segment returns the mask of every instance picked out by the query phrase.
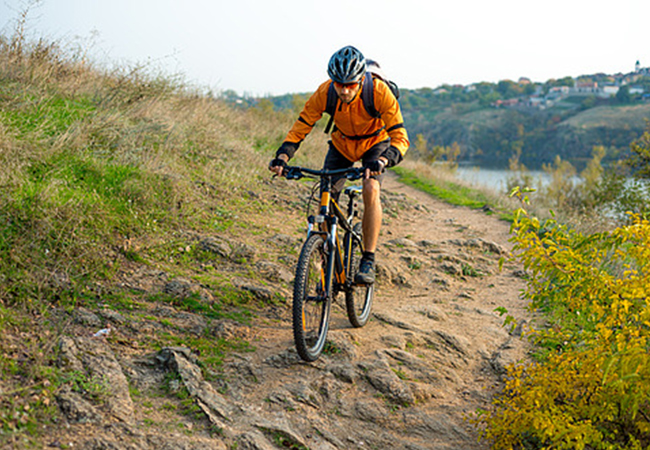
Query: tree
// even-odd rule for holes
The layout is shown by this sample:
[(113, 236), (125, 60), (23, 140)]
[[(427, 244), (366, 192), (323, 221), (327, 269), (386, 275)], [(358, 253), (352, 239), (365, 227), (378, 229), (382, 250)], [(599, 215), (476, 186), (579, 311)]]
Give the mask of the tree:
[(551, 178), (551, 181), (544, 190), (545, 197), (558, 209), (562, 209), (566, 207), (571, 197), (574, 187), (573, 180), (576, 175), (576, 170), (572, 164), (568, 161), (562, 160), (557, 154), (553, 166), (544, 164), (543, 169)]
[(627, 161), (627, 163), (634, 171), (634, 177), (641, 179), (650, 179), (650, 122), (648, 128), (640, 138), (630, 144), (630, 149), (632, 153), (630, 157)]
[(623, 104), (628, 104), (630, 103), (632, 99), (629, 91), (629, 87), (626, 85), (622, 86), (621, 86), (617, 92), (615, 97), (618, 103)]

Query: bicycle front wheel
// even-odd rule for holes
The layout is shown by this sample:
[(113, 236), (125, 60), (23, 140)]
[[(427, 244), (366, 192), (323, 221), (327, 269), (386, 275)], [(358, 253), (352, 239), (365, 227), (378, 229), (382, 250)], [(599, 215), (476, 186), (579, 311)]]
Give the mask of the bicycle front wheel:
[(331, 302), (330, 292), (326, 292), (327, 280), (327, 243), (324, 237), (318, 234), (312, 234), (303, 246), (297, 265), (294, 285), (293, 308), (293, 331), (297, 352), (303, 360), (311, 362), (318, 359), (325, 345), (329, 321)]
[[(349, 261), (349, 270), (347, 275), (352, 282), (346, 292), (346, 305), (347, 313), (350, 323), (355, 327), (359, 328), (364, 326), (367, 322), (370, 316), (374, 293), (374, 284), (368, 285), (355, 285), (354, 280), (355, 276), (358, 271), (362, 253), (361, 243), (352, 236), (346, 236), (347, 249), (346, 261)], [(353, 229), (361, 236), (361, 224), (357, 223)]]

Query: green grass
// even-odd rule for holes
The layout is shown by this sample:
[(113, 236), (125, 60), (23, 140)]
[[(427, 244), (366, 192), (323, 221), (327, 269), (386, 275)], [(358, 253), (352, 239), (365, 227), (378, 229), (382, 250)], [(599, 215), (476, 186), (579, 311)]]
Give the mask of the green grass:
[(467, 207), (474, 209), (483, 209), (487, 215), (491, 215), (496, 213), (500, 219), (511, 222), (513, 220), (512, 213), (499, 210), (495, 205), (495, 202), (488, 196), (479, 190), (470, 188), (461, 184), (430, 176), (421, 175), (417, 171), (398, 166), (392, 169), (399, 177), (400, 182), (427, 193), (441, 200), (453, 205)]
[(464, 206), (476, 209), (480, 209), (490, 205), (490, 201), (485, 195), (480, 192), (455, 183), (434, 179), (426, 179), (417, 175), (414, 171), (399, 167), (392, 169), (397, 173), (401, 182), (408, 185), (423, 191), (435, 197), (457, 206)]

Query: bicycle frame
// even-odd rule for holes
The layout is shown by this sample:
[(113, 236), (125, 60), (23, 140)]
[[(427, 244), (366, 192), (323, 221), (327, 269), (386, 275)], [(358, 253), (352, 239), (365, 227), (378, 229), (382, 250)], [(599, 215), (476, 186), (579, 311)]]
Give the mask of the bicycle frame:
[[(287, 178), (295, 179), (304, 176), (302, 172), (320, 177), (323, 182), (321, 188), (320, 206), (317, 217), (312, 215), (308, 217), (308, 226), (307, 239), (314, 233), (323, 235), (327, 242), (327, 249), (334, 257), (328, 258), (326, 270), (324, 274), (324, 289), (327, 294), (332, 292), (332, 280), (336, 279), (337, 284), (346, 288), (352, 284), (352, 280), (348, 280), (347, 275), (350, 271), (351, 259), (350, 249), (353, 239), (357, 241), (363, 251), (363, 243), (361, 238), (352, 226), (352, 222), (356, 215), (356, 208), (354, 198), (359, 190), (348, 188), (344, 191), (350, 199), (345, 213), (338, 203), (331, 195), (332, 179), (334, 175), (346, 174), (348, 179), (359, 179), (362, 175), (362, 169), (349, 169), (313, 171), (309, 169), (294, 167), (292, 174), (287, 174)], [(343, 249), (337, 232), (340, 225), (346, 232), (347, 239)]]
[[(296, 275), (294, 283), (293, 324), (294, 339), (298, 353), (306, 361), (315, 361), (323, 350), (326, 340), (332, 302), (341, 289), (345, 292), (345, 306), (351, 324), (356, 327), (363, 327), (368, 320), (374, 291), (372, 285), (358, 285), (353, 282), (354, 262), (363, 252), (362, 231), (358, 223), (352, 224), (357, 215), (355, 198), (362, 189), (358, 186), (348, 187), (344, 192), (350, 198), (345, 212), (331, 194), (333, 179), (337, 176), (344, 176), (352, 181), (362, 177), (363, 169), (350, 168), (338, 170), (324, 170), (318, 171), (297, 167), (286, 167), (285, 172), (286, 179), (299, 179), (307, 175), (320, 177), (321, 181), (320, 203), (317, 215), (308, 216), (308, 233), (296, 266)], [(338, 235), (339, 228), (343, 228), (345, 235), (343, 244)], [(361, 293), (360, 299), (355, 296)]]
[[(314, 233), (322, 234), (326, 238), (328, 251), (335, 256), (328, 259), (327, 270), (325, 274), (325, 292), (332, 292), (332, 280), (335, 279), (338, 284), (345, 287), (352, 283), (347, 278), (347, 274), (350, 273), (351, 254), (343, 250), (351, 248), (352, 240), (356, 238), (363, 250), (363, 243), (360, 237), (352, 228), (352, 223), (355, 213), (354, 197), (350, 198), (346, 214), (344, 213), (338, 203), (332, 197), (330, 192), (331, 186), (331, 178), (328, 178), (321, 193), (320, 209), (317, 217), (312, 216), (308, 217), (308, 225), (307, 237)], [(341, 248), (338, 230), (339, 226), (345, 230), (348, 241), (343, 243), (345, 247)], [(318, 224), (318, 230), (315, 230), (315, 224)]]

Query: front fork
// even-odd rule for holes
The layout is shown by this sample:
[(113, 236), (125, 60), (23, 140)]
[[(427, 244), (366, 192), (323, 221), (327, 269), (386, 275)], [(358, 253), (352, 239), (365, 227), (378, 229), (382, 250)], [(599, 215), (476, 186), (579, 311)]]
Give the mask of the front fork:
[[(308, 226), (307, 239), (314, 233), (322, 234), (327, 237), (325, 249), (328, 255), (326, 263), (326, 268), (324, 284), (325, 292), (332, 293), (332, 281), (336, 276), (336, 281), (342, 285), (345, 283), (345, 272), (343, 268), (343, 263), (341, 260), (340, 243), (337, 238), (338, 218), (335, 216), (326, 217), (320, 214), (318, 217), (308, 216)], [(319, 230), (315, 231), (317, 224)]]

